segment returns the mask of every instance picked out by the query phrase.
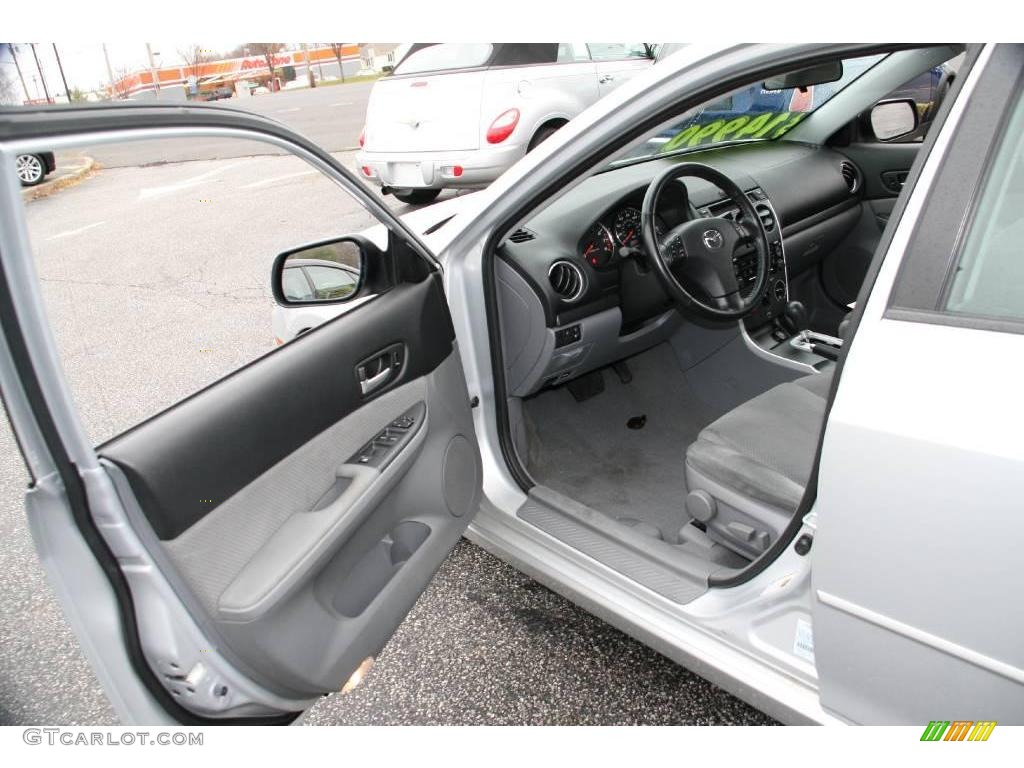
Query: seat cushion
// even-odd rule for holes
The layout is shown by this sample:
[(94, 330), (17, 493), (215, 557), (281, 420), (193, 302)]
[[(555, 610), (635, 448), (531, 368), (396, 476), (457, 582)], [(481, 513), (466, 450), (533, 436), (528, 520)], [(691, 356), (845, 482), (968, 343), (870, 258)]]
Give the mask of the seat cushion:
[(831, 372), (811, 375), (777, 386), (737, 407), (704, 429), (686, 451), (687, 466), (712, 480), (749, 497), (789, 512), (795, 512), (803, 495), (812, 467), (819, 437), (825, 417), (826, 403), (832, 376)]

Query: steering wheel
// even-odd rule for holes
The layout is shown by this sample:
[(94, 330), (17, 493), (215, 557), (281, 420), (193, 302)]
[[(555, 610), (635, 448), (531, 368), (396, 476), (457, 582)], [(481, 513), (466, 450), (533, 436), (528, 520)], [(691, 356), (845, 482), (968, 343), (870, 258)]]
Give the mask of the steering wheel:
[[(681, 310), (717, 320), (741, 319), (754, 310), (761, 298), (769, 272), (769, 249), (767, 233), (752, 203), (738, 186), (721, 172), (701, 163), (682, 163), (668, 168), (649, 185), (642, 205), (641, 232), (644, 249), (665, 290)], [(687, 177), (700, 178), (722, 190), (739, 208), (743, 218), (738, 222), (726, 217), (700, 218), (683, 222), (666, 233), (659, 233), (656, 223), (656, 212), (661, 192), (674, 180)], [(748, 295), (742, 296), (733, 265), (733, 256), (752, 243), (756, 252), (756, 281)]]

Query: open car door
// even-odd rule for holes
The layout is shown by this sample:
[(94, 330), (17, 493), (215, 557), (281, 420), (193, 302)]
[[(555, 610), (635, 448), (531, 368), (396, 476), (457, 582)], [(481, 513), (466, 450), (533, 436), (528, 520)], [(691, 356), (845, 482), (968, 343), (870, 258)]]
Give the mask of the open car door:
[[(35, 544), (73, 629), (122, 721), (153, 724), (290, 723), (322, 695), (340, 690), (383, 647), (467, 527), (481, 500), (481, 465), (467, 391), (439, 267), (425, 247), (331, 156), (273, 121), (231, 110), (179, 107), (8, 112), (0, 115), (0, 322), (0, 380), (4, 401), (32, 478), (25, 505)], [(13, 159), (26, 146), (62, 147), (115, 135), (121, 140), (135, 132), (161, 137), (233, 137), (261, 141), (296, 155), (356, 197), (387, 229), (386, 248), (365, 244), (357, 305), (96, 448), (89, 443), (69, 391), (37, 281)]]

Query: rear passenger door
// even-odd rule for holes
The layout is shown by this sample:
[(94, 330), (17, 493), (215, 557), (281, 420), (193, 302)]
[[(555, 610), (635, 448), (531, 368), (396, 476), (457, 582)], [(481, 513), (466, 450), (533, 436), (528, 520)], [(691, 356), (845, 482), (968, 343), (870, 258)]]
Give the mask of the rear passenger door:
[(1020, 542), (1024, 540), (1021, 498), (1024, 493), (1024, 416), (1020, 404), (1020, 382), (1024, 374), (1024, 264), (1020, 246), (1024, 225), (1024, 108), (1019, 85), (1024, 66), (1024, 46), (987, 46), (968, 74), (911, 193), (848, 350), (823, 441), (815, 509), (818, 524), (812, 554), (814, 643), (822, 706), (856, 723), (924, 725), (933, 720), (1024, 723), (1024, 612), (1021, 608)]
[(603, 97), (622, 84), (643, 71), (653, 63), (652, 47), (645, 43), (587, 43), (590, 55), (597, 65), (597, 78), (600, 97)]
[[(333, 157), (274, 122), (215, 109), (179, 107), (9, 113), (0, 118), (0, 256), (2, 260), (0, 386), (32, 480), (25, 504), (34, 540), (70, 622), (122, 721), (143, 723), (287, 723), (325, 694), (358, 682), (473, 518), (481, 496), (481, 466), (462, 366), (438, 265), (417, 239)], [(39, 206), (25, 211), (13, 172), (14, 153), (42, 145), (64, 152), (83, 145), (97, 154), (114, 141), (123, 161)], [(272, 287), (283, 312), (296, 311), (288, 297), (338, 308), (340, 315), (276, 348), (271, 340)], [(275, 281), (294, 270), (272, 256), (293, 247), (301, 269), (311, 264), (357, 276), (355, 283), (297, 293)], [(210, 147), (215, 159), (196, 159), (191, 153)], [(166, 163), (179, 150), (188, 162)], [(349, 201), (335, 211), (334, 194)]]

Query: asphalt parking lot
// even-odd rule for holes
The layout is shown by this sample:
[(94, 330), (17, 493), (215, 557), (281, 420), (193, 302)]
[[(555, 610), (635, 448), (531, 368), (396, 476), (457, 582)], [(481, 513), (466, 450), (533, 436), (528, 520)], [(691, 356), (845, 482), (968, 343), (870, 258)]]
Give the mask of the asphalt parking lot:
[[(203, 108), (226, 109), (243, 109), (283, 123), (330, 152), (352, 151), (358, 144), (358, 137), (363, 127), (367, 104), (373, 83), (365, 81), (307, 89), (290, 90), (247, 98), (234, 98), (202, 104)], [(161, 142), (157, 161), (151, 152), (141, 153), (135, 144), (123, 143), (92, 147), (88, 152), (103, 168), (131, 167), (146, 162), (180, 162), (192, 160), (221, 159), (237, 156), (237, 142), (196, 137), (188, 142)], [(57, 154), (58, 167), (80, 153), (72, 152)], [(275, 154), (279, 151), (265, 144), (260, 151), (267, 154)], [(185, 102), (173, 101), (168, 103), (181, 105)]]
[[(28, 204), (28, 217), (43, 290), (68, 377), (89, 436), (98, 443), (274, 347), (269, 321), (272, 304), (267, 276), (273, 255), (289, 246), (364, 228), (371, 220), (350, 201), (335, 202), (311, 188), (318, 180), (280, 156), (252, 157), (233, 150), (200, 162), (151, 163), (151, 157), (182, 157), (211, 150), (208, 146), (161, 145), (145, 150), (110, 147), (103, 169), (77, 186)], [(366, 683), (352, 694), (328, 696), (309, 713), (308, 724), (767, 724), (770, 719), (614, 629), (468, 543), (459, 545), (381, 656)], [(112, 724), (116, 720), (48, 588), (25, 525), (21, 499), (28, 478), (7, 424), (0, 429), (0, 570), (5, 576), (0, 587), (0, 724)], [(267, 109), (280, 105), (359, 87), (355, 85), (267, 96)], [(329, 128), (321, 116), (326, 102), (310, 102), (308, 133)], [(340, 160), (352, 164), (352, 153), (340, 152)], [(399, 213), (407, 209), (387, 198)]]

